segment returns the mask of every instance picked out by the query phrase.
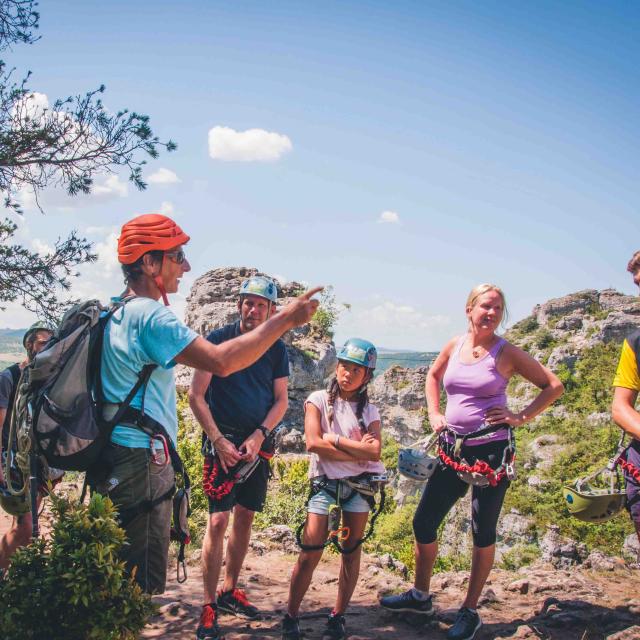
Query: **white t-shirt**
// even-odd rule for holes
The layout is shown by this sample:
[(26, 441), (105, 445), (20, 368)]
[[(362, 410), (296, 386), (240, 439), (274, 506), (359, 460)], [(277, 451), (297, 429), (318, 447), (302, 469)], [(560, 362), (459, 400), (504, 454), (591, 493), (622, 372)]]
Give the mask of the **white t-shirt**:
[[(333, 433), (358, 441), (362, 439), (362, 433), (356, 416), (357, 402), (349, 402), (337, 397), (333, 405), (334, 416), (331, 426), (328, 419), (329, 412), (328, 395), (326, 390), (312, 392), (305, 402), (305, 408), (309, 402), (319, 409), (321, 416), (321, 428), (323, 433)], [(377, 473), (385, 472), (384, 466), (381, 461), (367, 461), (347, 462), (323, 459), (316, 454), (310, 453), (309, 478), (325, 475), (330, 479), (338, 479), (358, 475), (364, 472)], [(371, 423), (381, 420), (376, 406), (368, 403), (363, 410), (363, 421), (368, 428)]]

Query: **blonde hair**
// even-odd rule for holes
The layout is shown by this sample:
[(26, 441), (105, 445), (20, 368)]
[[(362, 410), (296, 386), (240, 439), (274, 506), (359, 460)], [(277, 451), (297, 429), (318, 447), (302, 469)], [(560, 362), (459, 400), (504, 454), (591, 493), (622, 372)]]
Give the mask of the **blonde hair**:
[(640, 251), (636, 251), (628, 263), (627, 267), (627, 271), (633, 274), (640, 266)]
[(504, 325), (508, 317), (508, 313), (506, 299), (505, 295), (501, 288), (496, 285), (488, 283), (484, 283), (476, 286), (472, 289), (468, 296), (465, 309), (467, 312), (475, 306), (478, 298), (488, 292), (495, 291), (501, 297), (503, 308), (503, 314), (501, 322)]

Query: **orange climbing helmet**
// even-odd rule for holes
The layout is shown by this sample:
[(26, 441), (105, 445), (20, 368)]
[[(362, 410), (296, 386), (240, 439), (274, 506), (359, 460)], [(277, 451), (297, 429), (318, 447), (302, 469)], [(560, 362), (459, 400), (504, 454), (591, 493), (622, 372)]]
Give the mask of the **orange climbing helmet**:
[(189, 241), (190, 237), (171, 219), (161, 214), (143, 214), (129, 221), (123, 225), (118, 242), (118, 261), (123, 264), (131, 264), (135, 262), (146, 253), (153, 250), (168, 251)]

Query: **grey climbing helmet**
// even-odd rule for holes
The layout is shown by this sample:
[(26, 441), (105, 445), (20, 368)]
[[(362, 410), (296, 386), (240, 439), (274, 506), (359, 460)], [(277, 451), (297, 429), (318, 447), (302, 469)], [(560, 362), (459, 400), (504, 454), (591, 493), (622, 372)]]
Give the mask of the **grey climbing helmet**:
[(439, 458), (435, 450), (438, 438), (436, 433), (425, 443), (424, 447), (416, 448), (405, 448), (400, 450), (398, 454), (398, 470), (400, 474), (414, 481), (421, 482), (427, 481), (433, 474), (439, 462)]

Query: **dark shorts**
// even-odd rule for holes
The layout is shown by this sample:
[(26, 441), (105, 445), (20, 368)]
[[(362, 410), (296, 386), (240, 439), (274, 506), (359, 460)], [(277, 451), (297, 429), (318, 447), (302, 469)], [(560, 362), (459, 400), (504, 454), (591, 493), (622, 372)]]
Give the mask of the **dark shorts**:
[[(207, 457), (212, 471), (208, 474), (210, 485), (215, 492), (215, 496), (208, 495), (209, 513), (214, 513), (230, 511), (237, 504), (251, 511), (259, 512), (263, 510), (266, 499), (268, 482), (270, 475), (270, 466), (268, 461), (261, 458), (257, 467), (245, 482), (241, 484), (231, 484), (228, 473), (226, 475), (215, 458), (212, 463), (208, 455), (205, 459), (205, 472), (207, 468)], [(203, 477), (205, 484), (207, 479)]]
[(128, 510), (134, 514), (132, 518), (126, 518), (123, 528), (126, 534), (127, 543), (123, 548), (122, 555), (130, 573), (136, 566), (135, 580), (147, 594), (161, 593), (165, 591), (172, 508), (172, 499), (166, 499), (158, 503), (151, 509), (136, 513), (136, 509), (142, 502), (159, 498), (167, 493), (175, 483), (173, 469), (171, 463), (161, 466), (152, 462), (149, 449), (124, 447), (110, 443), (107, 454), (110, 464), (110, 471), (103, 482), (99, 483), (96, 488), (99, 492), (109, 497), (122, 515)]
[[(629, 512), (634, 523), (640, 524), (640, 483), (634, 479), (630, 472), (625, 470), (624, 473), (626, 492)], [(628, 447), (626, 455), (627, 461), (632, 464), (640, 470), (640, 442), (635, 441)]]

